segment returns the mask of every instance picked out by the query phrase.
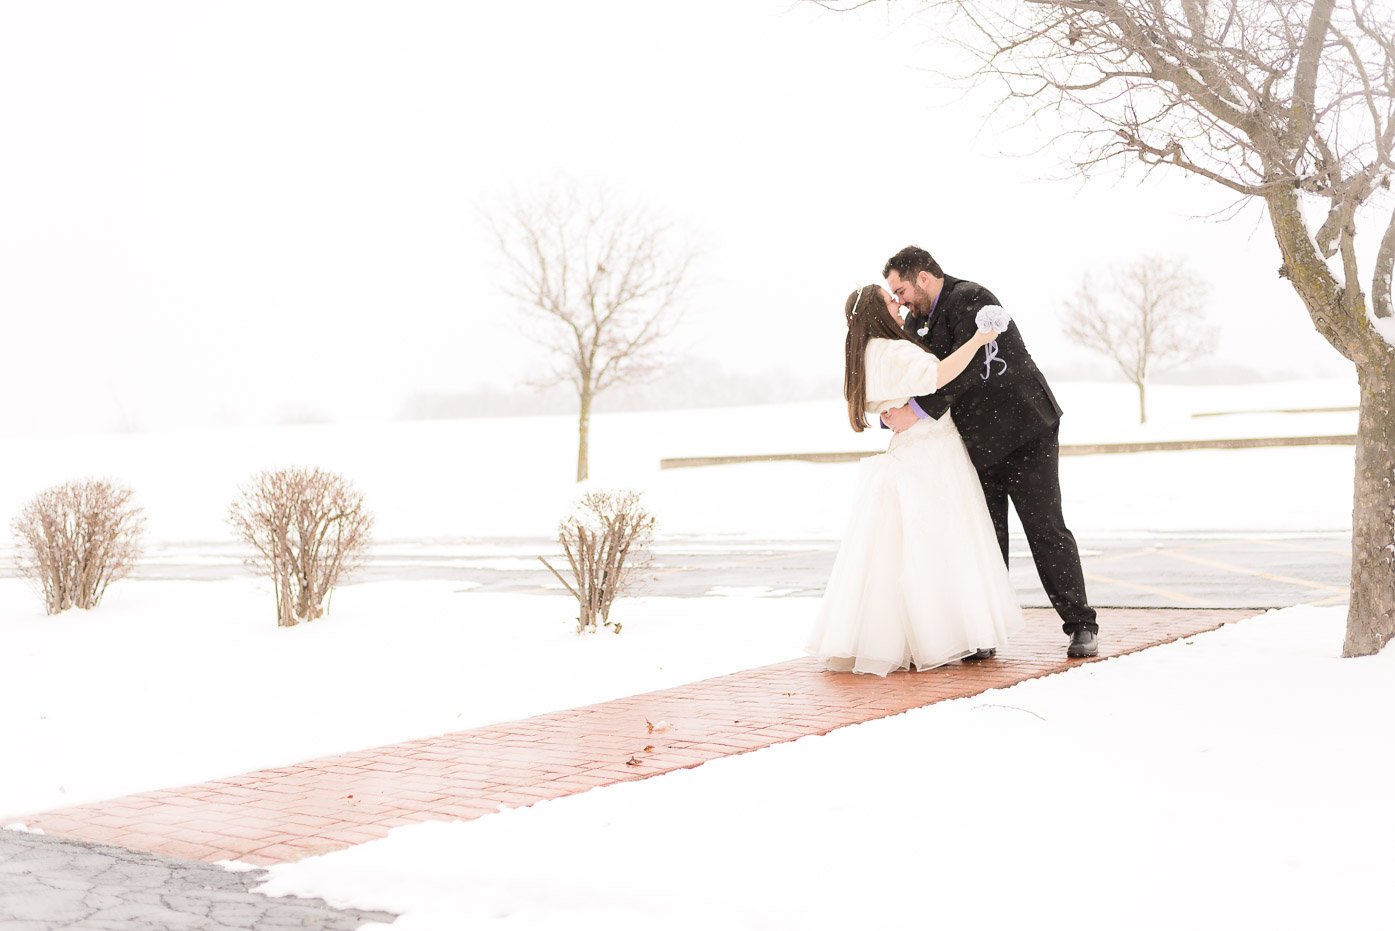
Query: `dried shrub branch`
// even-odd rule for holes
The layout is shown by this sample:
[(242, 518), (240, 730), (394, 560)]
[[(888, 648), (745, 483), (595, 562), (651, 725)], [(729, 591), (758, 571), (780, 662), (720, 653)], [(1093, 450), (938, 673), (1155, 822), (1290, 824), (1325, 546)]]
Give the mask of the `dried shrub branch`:
[(278, 626), (287, 627), (322, 617), (334, 588), (362, 563), (370, 542), (373, 517), (364, 507), (363, 497), (344, 477), (317, 469), (300, 468), (262, 472), (239, 490), (239, 496), (230, 507), (228, 520), (236, 535), (256, 552), (246, 563), (274, 582)]
[(106, 480), (87, 479), (72, 481), (46, 489), (27, 502), (11, 524), (16, 543), (16, 562), (20, 575), (35, 584), (50, 616), (72, 607), (90, 609), (98, 606), (109, 584), (127, 575), (141, 555), (144, 526), (143, 509), (134, 505), (132, 489)]
[(652, 541), (655, 518), (643, 509), (637, 491), (591, 492), (584, 495), (575, 514), (564, 519), (559, 526), (559, 540), (570, 565), (573, 582), (569, 582), (543, 558), (539, 557), (577, 600), (579, 605), (578, 633), (594, 632), (602, 626), (611, 626), (618, 634), (621, 624), (610, 625), (609, 613), (616, 598), (631, 593), (640, 575), (651, 563), (647, 545)]

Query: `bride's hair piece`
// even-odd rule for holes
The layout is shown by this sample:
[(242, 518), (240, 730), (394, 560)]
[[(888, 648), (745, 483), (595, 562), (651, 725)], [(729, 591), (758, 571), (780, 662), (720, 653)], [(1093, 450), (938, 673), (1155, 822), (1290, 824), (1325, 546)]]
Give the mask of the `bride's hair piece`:
[(865, 359), (868, 342), (871, 338), (910, 339), (901, 329), (900, 320), (887, 304), (880, 285), (865, 285), (849, 295), (845, 303), (845, 314), (848, 330), (845, 340), (845, 367), (844, 394), (848, 404), (849, 420), (854, 431), (861, 432), (867, 427), (864, 410), (866, 399)]
[(849, 314), (849, 316), (857, 314), (858, 305), (867, 286), (860, 287), (852, 299), (852, 308)]

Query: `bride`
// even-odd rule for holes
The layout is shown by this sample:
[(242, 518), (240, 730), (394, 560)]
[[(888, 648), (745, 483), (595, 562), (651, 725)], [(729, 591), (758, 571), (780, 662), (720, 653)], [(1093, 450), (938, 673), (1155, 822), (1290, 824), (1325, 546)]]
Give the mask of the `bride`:
[[(1023, 623), (977, 475), (950, 415), (925, 419), (891, 439), (887, 453), (862, 460), (850, 518), (806, 650), (831, 670), (881, 675), (912, 667), (922, 670), (996, 649)], [(847, 322), (844, 390), (853, 431), (862, 432), (871, 417), (945, 385), (965, 369), (980, 348), (996, 338), (995, 331), (983, 331), (943, 360), (937, 360), (903, 332), (891, 295), (878, 285), (868, 285), (850, 295), (844, 309)]]

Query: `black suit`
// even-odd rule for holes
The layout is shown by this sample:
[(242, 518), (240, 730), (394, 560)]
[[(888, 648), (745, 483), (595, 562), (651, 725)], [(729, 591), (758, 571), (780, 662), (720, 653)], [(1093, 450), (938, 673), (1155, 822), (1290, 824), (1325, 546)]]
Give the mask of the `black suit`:
[[(997, 341), (993, 360), (987, 362), (992, 346), (980, 352), (962, 374), (932, 394), (915, 399), (925, 413), (938, 419), (949, 409), (979, 475), (1005, 563), (1008, 558), (1008, 499), (1012, 502), (1022, 524), (1043, 586), (1069, 634), (1081, 627), (1097, 632), (1095, 611), (1088, 605), (1077, 545), (1061, 514), (1058, 431), (1061, 410), (1045, 379), (1029, 355), (1015, 319)], [(945, 276), (939, 298), (928, 322), (912, 312), (905, 322), (905, 331), (937, 357), (944, 359), (976, 333), (976, 315), (981, 308), (1000, 303), (993, 294), (977, 283)]]

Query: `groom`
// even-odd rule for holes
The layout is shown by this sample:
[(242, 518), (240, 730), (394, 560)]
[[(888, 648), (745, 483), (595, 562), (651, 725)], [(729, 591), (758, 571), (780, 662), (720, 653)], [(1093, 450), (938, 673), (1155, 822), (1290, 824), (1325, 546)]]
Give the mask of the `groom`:
[[(1098, 651), (1096, 612), (1088, 604), (1076, 541), (1063, 520), (1058, 472), (1060, 407), (1030, 356), (1015, 319), (978, 361), (932, 395), (921, 396), (882, 415), (884, 424), (899, 433), (923, 417), (940, 418), (949, 408), (979, 476), (1004, 560), (1008, 559), (1008, 499), (1012, 502), (1022, 524), (1042, 584), (1070, 639), (1068, 657), (1093, 657)], [(942, 360), (976, 333), (975, 316), (982, 307), (999, 304), (993, 294), (979, 284), (945, 275), (928, 251), (909, 245), (888, 260), (883, 271), (888, 288), (908, 311), (903, 327), (909, 336)], [(994, 651), (983, 650), (973, 658), (989, 658)]]

